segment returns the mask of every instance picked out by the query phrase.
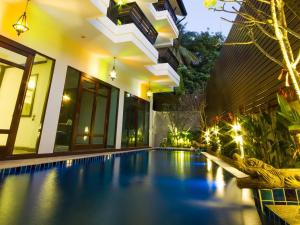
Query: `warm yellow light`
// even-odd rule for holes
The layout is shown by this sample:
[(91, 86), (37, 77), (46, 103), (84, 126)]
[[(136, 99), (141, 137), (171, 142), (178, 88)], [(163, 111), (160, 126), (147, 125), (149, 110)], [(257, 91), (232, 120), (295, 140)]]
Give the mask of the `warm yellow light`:
[(242, 200), (244, 204), (253, 204), (252, 192), (251, 189), (242, 189)]
[(243, 145), (243, 137), (240, 135), (238, 135), (234, 137), (234, 140), (237, 144), (242, 145)]
[(210, 131), (208, 130), (206, 131), (205, 132), (205, 137), (209, 137), (210, 135)]
[(220, 167), (218, 167), (216, 174), (215, 180), (216, 184), (216, 197), (222, 198), (223, 197), (224, 197), (225, 182), (224, 180), (223, 169)]
[(207, 158), (207, 171), (211, 171), (212, 169), (212, 161), (211, 160)]
[(206, 130), (204, 133), (205, 140), (208, 145), (210, 142), (210, 130)]
[(147, 92), (147, 97), (150, 98), (151, 98), (153, 93), (151, 92), (153, 91), (149, 90)]
[(13, 23), (13, 27), (16, 31), (18, 35), (18, 36), (23, 33), (29, 30), (27, 19), (26, 12), (24, 12), (24, 13), (18, 20), (14, 25)]
[(233, 131), (237, 132), (241, 131), (241, 126), (238, 122), (232, 125), (232, 127)]
[(87, 125), (84, 130), (84, 131), (87, 135), (89, 132), (89, 127)]
[(208, 137), (206, 137), (205, 140), (207, 143), (208, 145), (210, 141), (210, 138)]
[(35, 80), (30, 80), (28, 83), (28, 88), (31, 89), (35, 89), (36, 85), (36, 84)]
[(219, 134), (219, 130), (218, 126), (215, 126), (213, 129), (213, 133), (214, 135), (218, 135)]
[(71, 167), (73, 164), (73, 160), (67, 160), (66, 163), (66, 167)]
[(114, 69), (110, 72), (110, 76), (112, 80), (115, 80), (117, 76), (117, 73), (115, 69)]
[(126, 1), (124, 0), (118, 0), (117, 3), (117, 5), (121, 6), (122, 5), (126, 4)]
[(182, 144), (184, 142), (183, 138), (180, 138), (179, 140), (179, 144)]
[(69, 102), (71, 99), (72, 98), (68, 95), (66, 94), (64, 95), (63, 96), (63, 102)]

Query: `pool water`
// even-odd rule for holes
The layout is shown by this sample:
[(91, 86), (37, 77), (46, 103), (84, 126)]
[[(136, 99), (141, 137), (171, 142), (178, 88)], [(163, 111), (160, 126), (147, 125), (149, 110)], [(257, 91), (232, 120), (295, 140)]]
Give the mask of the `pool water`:
[(113, 156), (102, 162), (96, 162), (83, 165), (71, 165), (67, 168), (55, 168), (30, 174), (9, 176), (0, 181), (0, 225), (6, 225), (192, 225), (196, 224), (211, 225), (253, 225), (260, 224), (258, 216), (252, 200), (250, 190), (238, 190), (234, 178), (203, 156), (194, 153), (179, 151), (143, 151), (119, 156)]

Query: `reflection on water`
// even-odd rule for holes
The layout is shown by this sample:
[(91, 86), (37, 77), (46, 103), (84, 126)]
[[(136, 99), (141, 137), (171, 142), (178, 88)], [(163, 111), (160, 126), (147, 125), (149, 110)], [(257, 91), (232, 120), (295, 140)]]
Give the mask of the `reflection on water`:
[[(41, 192), (37, 193), (35, 193), (39, 195), (37, 199), (38, 199), (39, 214), (34, 216), (36, 216), (42, 218), (44, 219), (42, 220), (50, 220), (51, 218), (54, 214), (57, 202), (58, 202), (59, 195), (59, 191), (58, 191), (56, 182), (57, 180), (57, 172), (56, 170), (52, 170), (47, 173), (46, 173), (44, 177), (44, 181), (41, 184)], [(80, 177), (80, 172), (79, 175)]]
[(178, 151), (171, 155), (174, 156), (175, 167), (179, 177), (183, 179), (186, 177), (186, 173), (189, 173), (190, 167), (190, 152)]
[(0, 182), (0, 225), (80, 225), (84, 224), (91, 225), (103, 224), (108, 225), (154, 225), (158, 224), (165, 225), (193, 225), (198, 219), (202, 224), (225, 225), (260, 225), (253, 203), (251, 191), (246, 189), (240, 190), (236, 184), (236, 180), (220, 167), (201, 156), (193, 153), (180, 151), (172, 152), (151, 151), (130, 154), (119, 157), (110, 156), (106, 157), (104, 162), (97, 162), (84, 165), (74, 165), (72, 161), (68, 162), (66, 168), (57, 168), (35, 173), (8, 177)]
[(220, 167), (218, 167), (216, 174), (215, 182), (216, 186), (216, 190), (215, 195), (217, 198), (221, 198), (224, 197), (224, 193), (225, 183), (223, 173), (223, 169)]

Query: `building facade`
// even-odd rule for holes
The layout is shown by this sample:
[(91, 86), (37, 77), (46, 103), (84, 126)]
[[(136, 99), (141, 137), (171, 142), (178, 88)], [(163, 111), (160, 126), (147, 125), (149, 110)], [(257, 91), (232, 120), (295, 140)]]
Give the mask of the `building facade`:
[[(174, 39), (178, 37), (178, 31), (176, 26), (177, 16), (187, 15), (182, 0), (155, 0), (125, 1), (101, 0), (71, 0), (67, 2), (56, 0), (31, 0), (26, 8), (26, 0), (3, 0), (0, 5), (0, 146), (0, 158), (15, 157), (19, 155), (33, 156), (39, 154), (46, 154), (72, 152), (100, 151), (111, 149), (146, 147), (152, 145), (152, 98), (150, 92), (170, 91), (179, 84), (180, 78), (176, 71), (178, 62), (170, 50)], [(20, 35), (16, 32), (19, 19), (25, 9), (28, 22), (28, 30)]]

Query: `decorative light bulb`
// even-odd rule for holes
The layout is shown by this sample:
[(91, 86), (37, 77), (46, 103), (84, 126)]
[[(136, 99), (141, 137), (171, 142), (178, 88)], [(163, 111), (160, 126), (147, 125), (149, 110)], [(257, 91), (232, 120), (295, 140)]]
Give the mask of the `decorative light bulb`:
[(66, 94), (64, 95), (63, 96), (63, 102), (69, 102), (71, 99), (72, 98), (68, 95)]
[(116, 67), (116, 57), (114, 57), (113, 66), (112, 71), (110, 73), (110, 77), (112, 80), (113, 82), (115, 80), (117, 76)]
[(150, 98), (151, 98), (153, 93), (151, 92), (153, 91), (149, 90), (147, 92), (147, 97)]
[(110, 76), (112, 80), (115, 80), (117, 76), (117, 73), (115, 69), (114, 69), (110, 72)]

